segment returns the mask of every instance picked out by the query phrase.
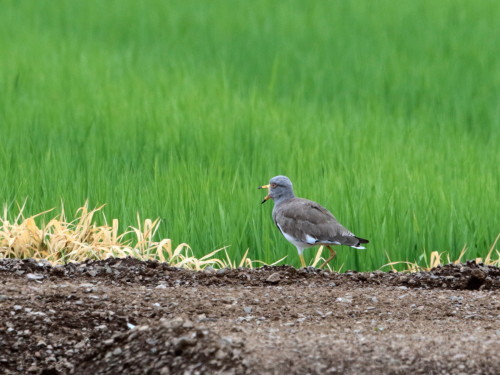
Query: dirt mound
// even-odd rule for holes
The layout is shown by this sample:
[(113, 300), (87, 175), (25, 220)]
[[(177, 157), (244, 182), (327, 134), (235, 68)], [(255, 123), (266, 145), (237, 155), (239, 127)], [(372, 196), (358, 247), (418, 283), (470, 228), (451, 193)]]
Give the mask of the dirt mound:
[(142, 261), (132, 258), (112, 259), (71, 263), (62, 266), (51, 266), (49, 262), (30, 259), (20, 260), (0, 259), (0, 272), (8, 272), (18, 276), (24, 275), (28, 280), (41, 280), (45, 278), (58, 278), (65, 279), (82, 278), (98, 280), (104, 279), (114, 283), (134, 283), (148, 285), (160, 283), (166, 286), (216, 286), (239, 285), (254, 286), (302, 284), (306, 282), (311, 283), (329, 283), (334, 282), (338, 285), (354, 283), (432, 288), (466, 289), (471, 290), (500, 288), (500, 268), (470, 261), (465, 264), (450, 264), (435, 268), (427, 272), (403, 273), (377, 271), (365, 273), (350, 271), (342, 274), (311, 268), (298, 269), (288, 266), (267, 266), (255, 269), (210, 269), (198, 272), (172, 267), (167, 264), (154, 261)]
[(242, 340), (229, 336), (222, 337), (203, 326), (181, 318), (176, 318), (171, 320), (161, 320), (157, 326), (139, 326), (125, 333), (117, 334), (99, 344), (90, 355), (78, 365), (75, 374), (79, 375), (96, 374), (94, 375), (123, 373), (131, 375), (154, 374), (166, 375), (173, 374), (246, 374), (249, 361), (244, 361), (244, 344)]
[(191, 271), (175, 268), (162, 263), (125, 258), (54, 266), (45, 261), (0, 259), (0, 375), (141, 374), (327, 374), (400, 374), (405, 373), (440, 374), (497, 374), (500, 367), (500, 295), (500, 268), (471, 263), (438, 267), (428, 272), (402, 273), (376, 271), (365, 273), (351, 271), (341, 274), (311, 268), (297, 269), (287, 266), (248, 269)]

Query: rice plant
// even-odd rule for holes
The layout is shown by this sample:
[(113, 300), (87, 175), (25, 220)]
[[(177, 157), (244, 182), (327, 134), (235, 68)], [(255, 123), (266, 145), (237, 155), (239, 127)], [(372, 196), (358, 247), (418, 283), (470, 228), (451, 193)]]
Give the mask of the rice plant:
[[(500, 159), (499, 70), (497, 41), (500, 37), (500, 2), (493, 0), (419, 0), (289, 1), (283, 2), (214, 0), (209, 2), (112, 0), (58, 1), (4, 0), (0, 13), (0, 70), (0, 203), (9, 206), (8, 219), (13, 222), (16, 203), (28, 199), (23, 212), (26, 219), (62, 202), (72, 214), (88, 199), (90, 207), (101, 207), (105, 217), (120, 219), (106, 224), (102, 215), (95, 216), (96, 226), (106, 226), (111, 234), (128, 232), (138, 213), (156, 219), (154, 241), (169, 238), (176, 243), (186, 243), (196, 259), (220, 249), (215, 258), (240, 263), (245, 256), (270, 264), (286, 256), (285, 263), (299, 266), (295, 249), (282, 239), (271, 220), (271, 207), (259, 206), (262, 198), (257, 188), (279, 173), (291, 177), (297, 194), (327, 206), (342, 223), (371, 242), (366, 252), (339, 249), (333, 268), (373, 270), (390, 260), (414, 262), (421, 255), (445, 249), (454, 260), (467, 243), (467, 258), (482, 257), (500, 231)], [(307, 262), (315, 262), (315, 251), (305, 252)], [(107, 240), (103, 232), (89, 233)]]

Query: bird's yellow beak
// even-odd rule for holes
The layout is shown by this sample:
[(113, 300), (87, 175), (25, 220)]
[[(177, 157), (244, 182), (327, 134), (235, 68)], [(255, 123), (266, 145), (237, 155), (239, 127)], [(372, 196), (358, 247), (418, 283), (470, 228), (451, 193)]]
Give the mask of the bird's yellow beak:
[[(264, 186), (259, 186), (258, 189), (268, 189), (268, 190), (270, 189), (270, 185), (262, 185)], [(263, 201), (260, 203), (262, 204), (266, 202), (267, 200), (271, 198), (269, 194), (265, 196)]]

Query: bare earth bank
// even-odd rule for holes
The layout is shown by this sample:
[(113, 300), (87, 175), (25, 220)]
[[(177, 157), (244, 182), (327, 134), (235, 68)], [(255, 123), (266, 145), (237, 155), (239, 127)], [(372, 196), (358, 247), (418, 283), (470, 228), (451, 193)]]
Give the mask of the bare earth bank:
[(472, 263), (440, 267), (428, 272), (409, 274), (376, 272), (339, 274), (313, 269), (295, 269), (288, 266), (196, 272), (178, 269), (156, 262), (143, 262), (128, 258), (52, 267), (44, 261), (0, 259), (0, 374), (304, 374), (500, 374), (500, 269)]

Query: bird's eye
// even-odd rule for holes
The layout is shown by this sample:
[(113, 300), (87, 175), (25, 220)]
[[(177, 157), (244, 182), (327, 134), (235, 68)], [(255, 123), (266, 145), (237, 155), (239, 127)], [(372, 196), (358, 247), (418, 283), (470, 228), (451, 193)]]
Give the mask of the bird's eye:
[(273, 183), (269, 185), (272, 187), (270, 188), (276, 188), (277, 186), (277, 184)]

